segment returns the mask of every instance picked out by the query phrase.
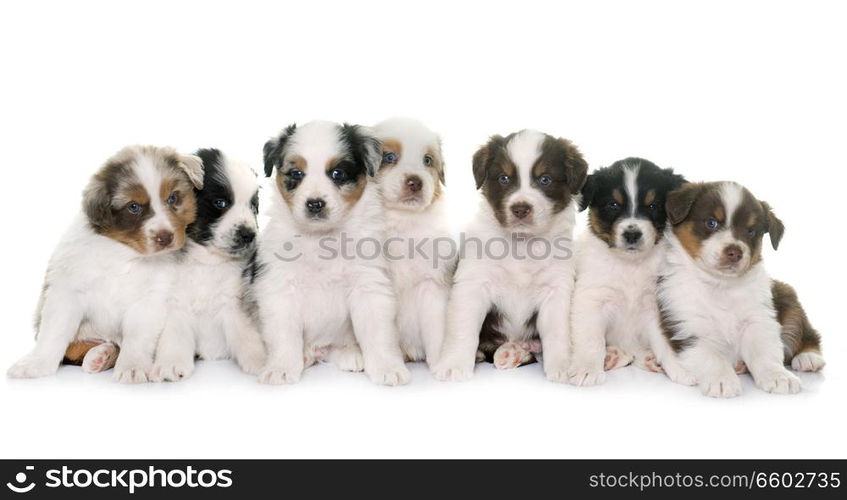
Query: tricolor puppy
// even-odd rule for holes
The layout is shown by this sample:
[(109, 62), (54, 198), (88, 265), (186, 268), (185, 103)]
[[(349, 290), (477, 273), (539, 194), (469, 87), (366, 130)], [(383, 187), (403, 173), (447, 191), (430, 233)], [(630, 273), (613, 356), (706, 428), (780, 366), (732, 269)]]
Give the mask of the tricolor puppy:
[(401, 348), (406, 359), (412, 361), (427, 361), (431, 366), (437, 357), (443, 342), (447, 301), (452, 271), (452, 263), (439, 259), (435, 252), (428, 252), (409, 254), (409, 247), (422, 242), (449, 241), (450, 235), (448, 228), (442, 191), (444, 183), (444, 167), (439, 136), (414, 120), (397, 118), (383, 121), (374, 128), (383, 145), (382, 162), (377, 179), (384, 201), (386, 226), (384, 247), (397, 300), (397, 321)]
[(64, 236), (50, 261), (36, 317), (36, 345), (33, 351), (13, 366), (8, 373), (10, 377), (37, 377), (55, 373), (71, 342), (78, 341), (76, 356), (84, 353), (83, 367), (88, 371), (99, 371), (114, 358), (116, 345), (121, 347), (115, 366), (115, 378), (122, 382), (145, 382), (152, 364), (156, 342), (164, 327), (167, 295), (176, 277), (177, 256), (174, 251), (184, 247), (187, 225), (195, 219), (195, 188), (203, 188), (203, 174), (200, 160), (196, 156), (182, 155), (169, 148), (137, 146), (124, 148), (109, 159), (93, 177), (84, 192), (83, 213)]
[(378, 186), (372, 179), (382, 163), (381, 143), (370, 130), (362, 126), (316, 121), (299, 127), (291, 125), (264, 146), (265, 174), (275, 174), (269, 223), (262, 235), (258, 256), (259, 271), (252, 290), (258, 302), (263, 337), (268, 349), (268, 360), (260, 375), (260, 382), (275, 384), (297, 382), (304, 368), (317, 360), (328, 360), (344, 370), (365, 372), (376, 383), (394, 385), (408, 383), (410, 375), (404, 364), (395, 323), (396, 301), (384, 255), (362, 250), (361, 242), (381, 242), (384, 231), (384, 212)]
[(539, 350), (543, 349), (544, 370), (549, 379), (566, 383), (569, 357), (569, 313), (574, 282), (574, 265), (571, 241), (580, 191), (586, 179), (587, 164), (578, 150), (571, 142), (532, 130), (524, 130), (505, 137), (495, 136), (474, 154), (473, 171), (476, 183), (484, 198), (474, 222), (468, 228), (448, 304), (447, 331), (440, 358), (433, 369), (434, 377), (443, 380), (464, 380), (471, 376), (477, 356), (493, 361), (497, 368), (512, 368), (534, 360)]
[(680, 366), (662, 333), (656, 298), (656, 283), (659, 266), (664, 258), (664, 247), (661, 243), (666, 224), (665, 201), (669, 192), (683, 185), (686, 180), (669, 169), (662, 169), (643, 158), (627, 158), (590, 174), (582, 191), (581, 209), (589, 208), (589, 228), (576, 242), (577, 275), (571, 314), (573, 355), (569, 371), (570, 382), (576, 385), (592, 385), (604, 382), (604, 371), (634, 363), (641, 368), (658, 372), (663, 370), (675, 381), (693, 384), (693, 380)]
[(688, 184), (669, 195), (666, 206), (669, 221), (674, 225), (667, 235), (668, 248), (665, 264), (661, 267), (658, 295), (663, 327), (684, 368), (695, 377), (704, 395), (729, 398), (741, 393), (741, 384), (735, 368), (738, 363), (745, 363), (759, 388), (772, 393), (797, 393), (801, 387), (799, 379), (785, 368), (787, 362), (797, 370), (816, 371), (824, 366), (818, 333), (810, 326), (793, 291), (787, 285), (771, 280), (762, 262), (762, 242), (764, 234), (768, 234), (773, 248), (777, 249), (785, 228), (766, 202), (757, 200), (747, 189), (733, 182)]
[(197, 200), (197, 218), (188, 228), (188, 238), (178, 270), (178, 278), (170, 295), (167, 322), (158, 344), (151, 379), (155, 381), (176, 381), (189, 376), (193, 372), (195, 355), (206, 360), (233, 358), (246, 373), (257, 374), (265, 363), (265, 351), (248, 291), (256, 250), (258, 199), (258, 186), (255, 173), (246, 165), (230, 158), (215, 149), (202, 149), (195, 154), (203, 161), (204, 187), (195, 192)]

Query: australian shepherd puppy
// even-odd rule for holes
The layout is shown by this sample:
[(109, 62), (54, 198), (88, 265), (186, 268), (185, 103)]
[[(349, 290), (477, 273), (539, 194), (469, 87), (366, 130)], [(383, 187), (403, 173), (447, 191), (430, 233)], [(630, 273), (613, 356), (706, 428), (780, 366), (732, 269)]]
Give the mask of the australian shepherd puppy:
[(531, 130), (524, 130), (504, 137), (494, 136), (473, 156), (473, 172), (477, 188), (482, 190), (484, 200), (475, 219), (460, 242), (461, 253), (448, 306), (446, 335), (440, 358), (433, 368), (434, 377), (441, 380), (463, 380), (471, 377), (476, 359), (483, 358), (493, 361), (497, 368), (512, 368), (534, 360), (542, 349), (545, 374), (552, 380), (566, 383), (569, 358), (569, 314), (574, 281), (574, 263), (571, 241), (580, 193), (586, 178), (587, 164), (576, 147), (570, 141)]
[[(86, 351), (84, 365), (88, 371), (100, 371), (102, 363), (109, 363), (115, 354), (114, 346), (121, 346), (115, 365), (115, 378), (122, 382), (146, 382), (151, 367), (157, 340), (165, 324), (167, 295), (176, 277), (176, 251), (184, 246), (186, 228), (195, 218), (194, 188), (203, 188), (203, 173), (200, 160), (196, 156), (182, 155), (171, 149), (148, 146), (125, 147), (109, 159), (93, 177), (84, 192), (83, 212), (62, 239), (49, 263), (36, 317), (36, 347), (8, 371), (9, 376), (22, 378), (48, 375), (55, 372), (72, 342), (78, 341), (81, 349)], [(88, 348), (98, 344), (109, 347)]]
[(641, 158), (627, 158), (590, 174), (582, 191), (581, 209), (589, 208), (589, 226), (576, 243), (577, 274), (571, 314), (573, 350), (569, 374), (570, 382), (576, 385), (592, 385), (602, 383), (605, 377), (604, 371), (634, 363), (641, 368), (657, 372), (663, 369), (673, 380), (691, 384), (692, 380), (680, 366), (662, 333), (656, 299), (656, 284), (658, 269), (664, 258), (664, 246), (660, 244), (666, 225), (665, 201), (668, 193), (686, 183), (683, 177)]
[(778, 247), (785, 228), (767, 203), (756, 199), (747, 189), (731, 181), (689, 184), (669, 194), (666, 207), (672, 230), (667, 233), (668, 250), (665, 263), (661, 266), (658, 296), (663, 328), (683, 367), (695, 377), (703, 393), (715, 397), (731, 397), (741, 394), (741, 383), (735, 369), (739, 363), (745, 364), (760, 389), (774, 393), (798, 393), (801, 388), (800, 380), (785, 367), (786, 363), (800, 371), (818, 371), (824, 364), (820, 349), (820, 337), (810, 324), (793, 290), (785, 284), (771, 279), (762, 262), (762, 240), (766, 232), (774, 249)]
[[(386, 225), (384, 247), (397, 300), (397, 322), (401, 348), (406, 359), (412, 361), (427, 361), (431, 366), (437, 357), (443, 342), (447, 301), (453, 262), (440, 259), (432, 245), (452, 242), (447, 225), (442, 191), (444, 183), (444, 166), (439, 137), (420, 123), (409, 119), (395, 118), (382, 122), (374, 128), (383, 145), (382, 162), (377, 179), (384, 201)], [(425, 242), (434, 242), (423, 252), (410, 254), (408, 249)]]
[(251, 316), (250, 298), (246, 293), (252, 271), (257, 231), (258, 187), (255, 173), (246, 165), (226, 156), (216, 149), (202, 149), (195, 154), (202, 160), (204, 172), (204, 187), (195, 192), (197, 200), (197, 219), (187, 228), (188, 238), (178, 270), (178, 279), (170, 293), (168, 318), (157, 348), (151, 379), (155, 381), (177, 381), (193, 373), (195, 356), (207, 360), (234, 358), (245, 372), (256, 375), (265, 362), (265, 349), (259, 333), (256, 318)]
[(377, 384), (395, 385), (408, 383), (411, 375), (404, 364), (395, 323), (396, 302), (386, 260), (380, 249), (384, 231), (384, 212), (378, 186), (373, 180), (382, 162), (381, 142), (369, 129), (355, 125), (317, 121), (301, 126), (291, 125), (264, 146), (265, 175), (275, 175), (268, 224), (261, 237), (258, 256), (259, 270), (252, 290), (257, 300), (263, 338), (268, 348), (268, 364), (260, 371), (260, 382), (275, 384), (298, 382), (305, 366), (320, 360), (332, 362), (343, 370), (364, 371)]

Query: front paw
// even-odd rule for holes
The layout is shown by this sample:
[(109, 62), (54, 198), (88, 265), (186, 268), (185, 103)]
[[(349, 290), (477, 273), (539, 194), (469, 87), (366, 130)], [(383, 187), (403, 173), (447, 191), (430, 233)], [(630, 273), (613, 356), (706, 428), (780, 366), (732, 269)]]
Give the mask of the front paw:
[(727, 398), (739, 396), (742, 391), (742, 387), (740, 378), (733, 371), (723, 376), (715, 377), (705, 380), (700, 383), (700, 388), (703, 394), (710, 397), (714, 397)]
[(605, 381), (605, 372), (602, 366), (597, 363), (575, 361), (569, 368), (567, 372), (567, 382), (573, 385), (583, 387), (603, 384)]
[(440, 381), (460, 382), (469, 380), (473, 377), (474, 363), (467, 366), (460, 363), (439, 361), (431, 368), (431, 372), (434, 378)]
[(292, 384), (300, 381), (303, 370), (302, 366), (289, 366), (282, 364), (271, 364), (263, 367), (260, 371), (258, 377), (260, 383), (272, 385)]
[(377, 384), (391, 386), (404, 385), (408, 384), (411, 379), (411, 375), (407, 368), (402, 364), (392, 365), (394, 366), (380, 367), (372, 369), (365, 368), (365, 371), (371, 380)]
[(757, 386), (764, 391), (775, 394), (795, 394), (800, 392), (801, 388), (801, 383), (798, 377), (783, 368), (779, 368), (754, 378)]
[(193, 372), (194, 368), (194, 364), (193, 360), (186, 360), (182, 361), (165, 361), (161, 362), (157, 361), (150, 372), (150, 382), (161, 382), (165, 381), (174, 382), (182, 380), (189, 377)]
[(47, 359), (34, 356), (26, 356), (13, 365), (7, 372), (7, 376), (11, 378), (36, 378), (55, 374), (60, 364)]
[(812, 372), (818, 372), (826, 365), (824, 358), (819, 353), (808, 351), (797, 354), (792, 360), (791, 366), (795, 371)]
[(148, 382), (149, 379), (148, 374), (150, 373), (151, 367), (142, 364), (126, 363), (119, 363), (115, 367), (114, 380), (120, 383), (135, 384)]

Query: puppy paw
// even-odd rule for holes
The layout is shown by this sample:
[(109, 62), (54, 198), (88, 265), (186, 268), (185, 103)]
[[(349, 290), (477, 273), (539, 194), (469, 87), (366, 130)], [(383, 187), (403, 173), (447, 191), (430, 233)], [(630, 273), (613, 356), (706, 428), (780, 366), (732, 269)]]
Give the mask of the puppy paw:
[(302, 368), (290, 367), (282, 365), (267, 365), (260, 370), (258, 377), (260, 383), (272, 385), (292, 384), (300, 381), (302, 374)]
[(411, 379), (411, 375), (405, 365), (400, 364), (398, 365), (389, 367), (366, 370), (367, 374), (372, 381), (377, 384), (390, 386), (407, 385)]
[(82, 368), (85, 373), (99, 373), (105, 371), (114, 367), (120, 349), (114, 344), (106, 342), (98, 345), (89, 350), (85, 355), (82, 362)]
[(344, 371), (355, 372), (360, 372), (364, 370), (364, 360), (360, 349), (356, 346), (340, 346), (332, 349), (327, 358), (340, 369)]
[(605, 382), (605, 372), (602, 368), (591, 363), (586, 363), (576, 362), (568, 369), (567, 376), (568, 383), (577, 386), (591, 386), (601, 384)]
[(516, 343), (511, 342), (507, 342), (498, 347), (494, 354), (493, 359), (494, 366), (499, 369), (508, 369), (515, 368), (531, 361), (533, 358), (531, 353)]
[(618, 368), (624, 367), (632, 363), (634, 357), (616, 346), (607, 346), (606, 350), (606, 354), (604, 362), (604, 370), (609, 371)]
[(558, 383), (569, 383), (569, 363), (565, 362), (560, 362), (544, 361), (544, 369), (546, 378), (550, 381)]
[(151, 369), (150, 367), (134, 364), (120, 364), (115, 366), (114, 380), (121, 383), (131, 384), (148, 382), (149, 378), (148, 375)]
[(321, 361), (327, 356), (328, 348), (324, 347), (313, 347), (305, 349), (303, 357), (304, 368), (312, 366)]
[(741, 394), (742, 390), (741, 380), (736, 374), (732, 373), (721, 377), (716, 377), (702, 382), (700, 386), (702, 393), (707, 396), (725, 398), (735, 397)]
[(734, 369), (736, 374), (740, 375), (748, 373), (748, 370), (746, 364), (742, 361), (738, 361), (735, 366)]
[(795, 394), (800, 392), (801, 388), (801, 383), (798, 377), (787, 370), (783, 369), (777, 369), (754, 378), (757, 386), (764, 391), (775, 394)]
[(656, 357), (652, 352), (648, 351), (642, 355), (637, 356), (634, 361), (634, 364), (638, 367), (646, 371), (654, 373), (665, 373), (663, 368), (658, 361)]
[(194, 364), (193, 359), (181, 361), (170, 361), (156, 362), (150, 372), (150, 382), (175, 382), (190, 377), (194, 369)]
[(826, 364), (824, 358), (819, 353), (806, 351), (808, 352), (801, 352), (794, 357), (791, 362), (791, 366), (795, 371), (810, 372), (816, 372), (821, 370)]
[(667, 376), (675, 383), (687, 386), (692, 386), (697, 385), (697, 381), (695, 377), (686, 370), (680, 367), (673, 368), (670, 366), (663, 367), (663, 368)]
[(7, 376), (11, 378), (36, 378), (55, 374), (59, 367), (59, 363), (47, 359), (34, 356), (26, 356), (13, 365), (7, 372)]
[(460, 382), (469, 380), (472, 378), (473, 374), (474, 365), (466, 366), (456, 363), (449, 363), (439, 362), (430, 370), (434, 378), (440, 381), (451, 382)]

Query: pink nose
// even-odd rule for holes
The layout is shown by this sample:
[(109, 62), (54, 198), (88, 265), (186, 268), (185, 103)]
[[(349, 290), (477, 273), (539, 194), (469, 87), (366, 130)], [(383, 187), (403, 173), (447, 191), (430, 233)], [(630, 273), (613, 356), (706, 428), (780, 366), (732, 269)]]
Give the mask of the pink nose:
[(410, 192), (416, 192), (421, 191), (423, 182), (420, 177), (412, 175), (406, 179), (406, 185)]
[(728, 245), (724, 250), (724, 255), (726, 259), (730, 262), (734, 264), (739, 262), (743, 257), (743, 251), (740, 246), (736, 245)]

